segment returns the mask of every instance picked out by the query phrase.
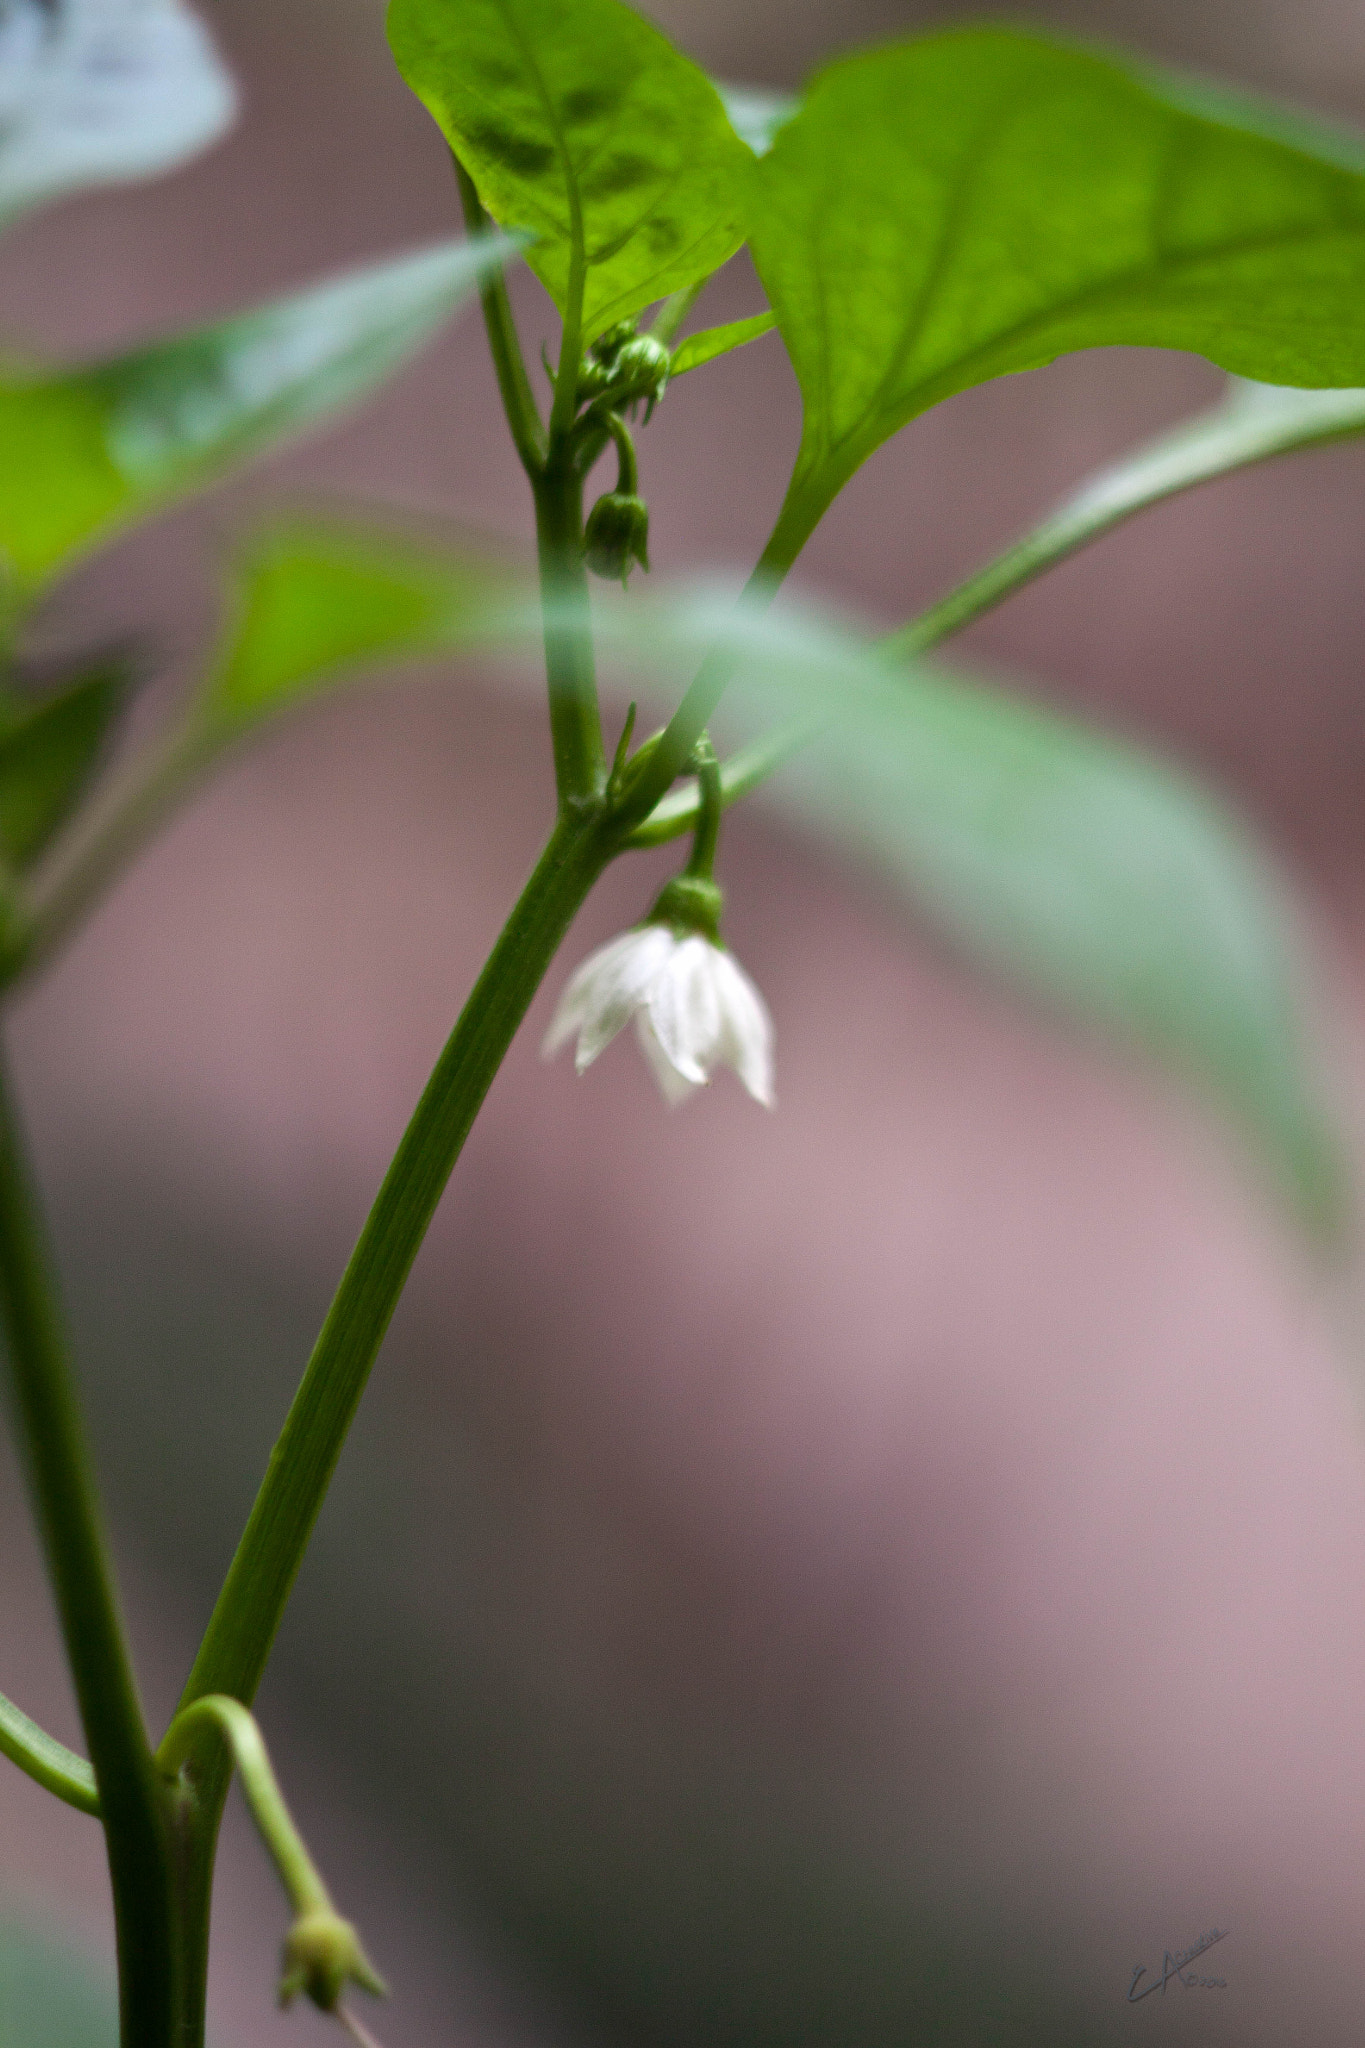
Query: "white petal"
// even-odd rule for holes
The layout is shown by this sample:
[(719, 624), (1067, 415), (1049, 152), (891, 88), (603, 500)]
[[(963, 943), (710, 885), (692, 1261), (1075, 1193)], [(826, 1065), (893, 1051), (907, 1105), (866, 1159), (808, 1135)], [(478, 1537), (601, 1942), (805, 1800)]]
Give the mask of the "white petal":
[(722, 1017), (719, 1059), (731, 1065), (752, 1097), (771, 1110), (775, 1105), (773, 1073), (774, 1032), (771, 1017), (757, 987), (727, 952), (718, 956), (714, 976)]
[(550, 1058), (576, 1033), (580, 1034), (575, 1063), (580, 1074), (607, 1047), (645, 997), (648, 988), (677, 944), (672, 934), (660, 926), (649, 926), (625, 933), (590, 955), (574, 973), (564, 990), (542, 1046), (542, 1057)]
[(722, 957), (709, 940), (693, 935), (679, 943), (651, 985), (648, 996), (649, 1021), (661, 1047), (678, 1072), (697, 1086), (705, 1082), (718, 1052), (722, 1021), (713, 963)]
[(676, 1107), (689, 1098), (705, 1082), (698, 1082), (679, 1072), (658, 1040), (651, 1025), (648, 1010), (640, 1009), (636, 1015), (637, 1037), (646, 1062), (669, 1106)]

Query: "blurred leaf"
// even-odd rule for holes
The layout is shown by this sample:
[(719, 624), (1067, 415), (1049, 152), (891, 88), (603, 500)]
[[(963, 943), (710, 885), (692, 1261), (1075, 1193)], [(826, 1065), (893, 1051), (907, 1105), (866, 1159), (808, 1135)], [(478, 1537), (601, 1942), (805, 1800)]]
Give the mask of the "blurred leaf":
[(113, 724), (124, 705), (131, 680), (131, 665), (126, 656), (109, 655), (75, 681), (37, 702), (13, 700), (0, 711), (0, 859), (18, 869), (35, 858), (73, 810), (99, 762)]
[(202, 698), (203, 711), (214, 726), (236, 732), (284, 710), (306, 696), (362, 671), (471, 647), (505, 606), (509, 572), (476, 558), (459, 559), (426, 544), (319, 522), (280, 522), (259, 537), (240, 566), (236, 600), (221, 653)]
[(889, 668), (861, 638), (812, 612), (759, 611), (705, 594), (602, 608), (605, 645), (628, 658), (621, 691), (640, 694), (641, 674), (666, 675), (672, 689), (706, 653), (718, 653), (734, 667), (724, 717), (742, 736), (769, 732), (795, 717), (822, 718), (818, 741), (795, 756), (769, 787), (772, 800), (821, 837), (851, 852), (892, 882), (922, 920), (983, 969), (1208, 1081), (1263, 1148), (1306, 1224), (1325, 1238), (1342, 1223), (1345, 1171), (1304, 1045), (1300, 948), (1286, 885), (1236, 818), (1188, 776), (1038, 706), (920, 664), (903, 673)]
[(117, 1997), (112, 1971), (78, 1950), (10, 1921), (0, 1922), (0, 2048), (118, 2048), (119, 2031)]
[(170, 170), (213, 144), (230, 125), (236, 110), (236, 91), (200, 21), (177, 0), (6, 0), (0, 11), (0, 225), (40, 202), (82, 189), (146, 177)]
[(721, 81), (717, 88), (728, 117), (736, 132), (755, 155), (764, 156), (771, 147), (779, 130), (796, 112), (799, 102), (795, 96), (767, 88), (728, 84)]
[(587, 263), (582, 337), (589, 342), (606, 327), (713, 273), (742, 241), (743, 179), (752, 156), (735, 135), (713, 84), (652, 26), (616, 0), (391, 0), (387, 27), (397, 66), (473, 178), (484, 206), (497, 222), (531, 230), (538, 239), (527, 259), (564, 313), (576, 259)]
[(0, 547), (23, 585), (36, 587), (79, 548), (140, 517), (372, 390), (421, 344), (476, 287), (479, 274), (507, 260), (519, 245), (501, 236), (484, 243), (453, 242), (356, 270), (253, 311), (88, 368), (0, 384), (0, 437), (7, 458), (0, 472)]
[(966, 30), (877, 49), (830, 65), (754, 171), (750, 234), (755, 260), (801, 383), (806, 414), (801, 449), (776, 539), (773, 559), (788, 560), (842, 486), (879, 443), (941, 398), (1004, 373), (1037, 367), (1070, 350), (1121, 343), (1193, 350), (1248, 378), (1293, 385), (1365, 385), (1365, 175), (1342, 165), (1338, 141), (1299, 121), (1294, 148), (1234, 116), (1247, 103), (1223, 94), (1211, 120), (1171, 88), (1085, 52), (1004, 30)]
[(1305, 390), (1232, 379), (1222, 402), (1142, 446), (1089, 479), (1039, 525), (933, 607), (883, 643), (883, 653), (911, 655), (937, 643), (1044, 570), (1140, 510), (1201, 483), (1298, 448), (1365, 433), (1365, 389)]
[(752, 341), (771, 331), (776, 325), (775, 316), (770, 310), (760, 314), (695, 333), (685, 338), (674, 351), (670, 367), (670, 377), (677, 377)]
[[(777, 764), (792, 742), (792, 720), (819, 736), (770, 785), (773, 798), (810, 832), (855, 854), (895, 884), (921, 921), (990, 973), (1207, 1081), (1261, 1146), (1305, 1222), (1325, 1237), (1341, 1224), (1345, 1176), (1304, 1042), (1299, 947), (1288, 891), (1269, 861), (1232, 814), (1187, 776), (1054, 713), (919, 663), (904, 673), (888, 666), (860, 634), (812, 611), (768, 610), (705, 591), (596, 602), (604, 686), (627, 696), (677, 695), (702, 658), (720, 656), (732, 673), (724, 721), (743, 738), (758, 737), (729, 783), (748, 786)], [(541, 627), (527, 581), (505, 569), (402, 540), (319, 526), (279, 528), (247, 567), (237, 618), (205, 709), (226, 734), (364, 668), (472, 648), (529, 656)], [(677, 821), (677, 798), (659, 808)]]

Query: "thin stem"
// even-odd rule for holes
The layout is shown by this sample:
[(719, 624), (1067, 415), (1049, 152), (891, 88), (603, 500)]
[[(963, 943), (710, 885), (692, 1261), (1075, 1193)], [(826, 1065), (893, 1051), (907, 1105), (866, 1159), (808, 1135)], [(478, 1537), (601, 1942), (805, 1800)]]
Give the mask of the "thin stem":
[(100, 1817), (100, 1801), (91, 1765), (45, 1731), (10, 1700), (0, 1694), (0, 1751), (37, 1783), (73, 1807), (96, 1818)]
[(652, 338), (671, 347), (682, 326), (710, 280), (705, 278), (675, 293), (664, 301), (648, 331)]
[(176, 1715), (156, 1755), (157, 1768), (168, 1778), (175, 1778), (196, 1753), (200, 1733), (207, 1727), (215, 1728), (227, 1741), (256, 1825), (295, 1913), (333, 1910), (330, 1893), (312, 1860), (290, 1814), (254, 1716), (239, 1702), (221, 1695), (207, 1695)]
[(0, 1314), (7, 1341), (16, 1422), (88, 1746), (106, 1833), (118, 1944), (124, 2048), (168, 2048), (173, 2039), (175, 1952), (172, 1870), (164, 1804), (140, 1709), (100, 1523), (96, 1490), (51, 1274), (51, 1263), (8, 1079), (0, 1069)]
[(624, 422), (616, 413), (607, 413), (605, 421), (606, 427), (616, 447), (618, 458), (618, 478), (616, 487), (617, 493), (633, 496), (638, 495), (638, 464), (632, 436)]
[[(736, 752), (721, 765), (721, 803), (727, 807), (762, 784), (783, 763), (826, 728), (825, 719), (805, 718), (789, 723)], [(666, 796), (624, 842), (629, 850), (658, 846), (695, 830), (700, 808), (699, 792), (694, 788), (684, 788)]]
[[(734, 672), (737, 660), (733, 652), (718, 648), (707, 656), (661, 735), (651, 744), (634, 777), (628, 776), (616, 818), (625, 829), (642, 825), (684, 769), (696, 745), (706, 729)], [(774, 597), (809, 533), (785, 537), (780, 520), (739, 598), (740, 605), (766, 606)]]
[[(562, 817), (473, 989), (396, 1152), (339, 1287), (278, 1442), (182, 1696), (182, 1709), (213, 1693), (250, 1704), (348, 1430), (404, 1284), (475, 1115), (568, 925), (618, 845), (599, 813)], [(199, 1764), (199, 1794), (185, 1840), (183, 1875), (186, 1892), (185, 2010), (202, 2011), (214, 1845), (231, 1766), (222, 1741), (211, 1732)]]
[[(481, 277), (479, 289), (488, 340), (504, 409), (517, 453), (533, 484), (544, 467), (547, 444), (545, 430), (527, 373), (503, 272), (500, 268)], [(461, 162), (452, 154), (466, 225), (471, 237), (488, 235), (493, 227), (479, 199), (476, 187)]]
[(697, 770), (697, 812), (693, 847), (684, 871), (687, 875), (708, 881), (712, 879), (723, 807), (722, 780), (719, 762), (709, 738), (703, 734), (694, 751), (693, 760)]
[(473, 990), (425, 1089), (376, 1198), (329, 1311), (185, 1688), (182, 1705), (216, 1692), (250, 1703), (343, 1442), (403, 1286), (475, 1115), (564, 933), (615, 848), (596, 819), (561, 822), (552, 835)]
[(579, 373), (583, 347), (582, 314), (586, 276), (586, 258), (581, 207), (576, 187), (571, 180), (569, 187), (571, 219), (571, 254), (561, 341), (549, 431), (551, 446), (568, 438), (578, 410)]

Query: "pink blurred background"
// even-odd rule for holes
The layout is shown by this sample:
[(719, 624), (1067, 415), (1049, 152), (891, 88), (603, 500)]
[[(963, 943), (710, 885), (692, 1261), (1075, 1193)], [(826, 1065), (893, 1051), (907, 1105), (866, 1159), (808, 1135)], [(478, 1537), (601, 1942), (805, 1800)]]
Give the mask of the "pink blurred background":
[[(1348, 2042), (1365, 1996), (1365, 1334), (1357, 1275), (1315, 1268), (1230, 1139), (1174, 1086), (977, 984), (829, 859), (754, 813), (728, 829), (729, 935), (778, 1017), (780, 1113), (768, 1119), (728, 1084), (671, 1118), (624, 1046), (580, 1081), (535, 1057), (553, 991), (541, 997), (469, 1144), (385, 1351), (283, 1634), (260, 1714), (303, 1825), (396, 1991), (376, 2025), (389, 2048), (621, 2039), (678, 2043)], [(536, 712), (469, 679), (435, 675), (312, 710), (231, 768), (124, 883), (17, 1019), (21, 1073), (56, 1216), (127, 1592), (154, 1711), (168, 1711), (321, 1313), (416, 1094), (548, 824), (549, 752)], [(1362, 1122), (1365, 449), (1343, 447), (1242, 476), (1147, 516), (1007, 605), (966, 643), (1046, 697), (1175, 754), (1234, 795), (1279, 849), (1312, 908), (1321, 1034), (1349, 1127)], [(161, 186), (71, 204), (15, 232), (0, 252), (0, 320), (8, 337), (61, 354), (104, 349), (451, 229), (454, 197), (440, 138), (391, 73), (374, 0), (224, 0), (211, 17), (246, 85), (246, 121), (223, 149)], [(801, 586), (892, 624), (968, 570), (1090, 467), (1212, 395), (1217, 376), (1193, 360), (1114, 350), (959, 398), (884, 449), (842, 498), (802, 564)], [(54, 645), (153, 620), (169, 691), (209, 629), (223, 544), (266, 501), (341, 488), (527, 535), (530, 518), (474, 320), (467, 319), (359, 419), (93, 562), (52, 608)], [(659, 570), (744, 567), (767, 533), (796, 441), (798, 401), (772, 342), (675, 387), (641, 450)], [(1026, 15), (1261, 84), (1365, 119), (1365, 16), (1335, 0), (1079, 0)], [(658, 18), (719, 75), (785, 84), (844, 43), (957, 17), (929, 6), (675, 0)], [(109, 1945), (98, 1830), (0, 1770), (0, 1907)], [(271, 1872), (234, 1803), (225, 1848), (212, 1996), (222, 2044), (315, 2038), (323, 2022), (271, 2012), (273, 1953), (285, 1919)], [(0, 1685), (71, 1740), (77, 1735), (14, 1470), (0, 1476)], [(1132, 1971), (1217, 1924), (1223, 1990), (1124, 2002)], [(615, 870), (572, 934), (566, 964), (640, 913), (667, 859)], [(713, 289), (715, 318), (754, 302), (741, 269)], [(517, 294), (538, 339), (544, 303), (526, 280)]]

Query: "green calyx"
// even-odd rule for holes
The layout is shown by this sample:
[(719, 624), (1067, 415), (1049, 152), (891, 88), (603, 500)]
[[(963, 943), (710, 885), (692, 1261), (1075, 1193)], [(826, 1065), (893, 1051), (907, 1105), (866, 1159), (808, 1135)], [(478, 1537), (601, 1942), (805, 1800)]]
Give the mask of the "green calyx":
[(600, 497), (591, 509), (584, 529), (584, 559), (589, 570), (602, 578), (626, 583), (634, 563), (649, 571), (648, 551), (649, 513), (646, 503), (635, 494), (617, 489)]
[(670, 374), (671, 352), (664, 343), (649, 335), (638, 335), (629, 321), (610, 329), (594, 343), (579, 369), (578, 394), (580, 402), (601, 400), (614, 411), (645, 403), (647, 421), (666, 388)]
[(354, 1982), (377, 1997), (385, 1995), (386, 1987), (365, 1955), (355, 1928), (332, 1910), (318, 1907), (301, 1914), (294, 1922), (284, 1944), (282, 1977), (279, 1989), (279, 2004), (286, 2008), (301, 1991), (322, 2011), (333, 2012), (348, 1982)]
[(660, 893), (645, 922), (667, 926), (677, 934), (696, 934), (704, 937), (717, 946), (721, 944), (719, 927), (724, 901), (723, 892), (714, 881), (706, 877), (684, 873), (672, 879)]

